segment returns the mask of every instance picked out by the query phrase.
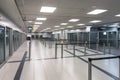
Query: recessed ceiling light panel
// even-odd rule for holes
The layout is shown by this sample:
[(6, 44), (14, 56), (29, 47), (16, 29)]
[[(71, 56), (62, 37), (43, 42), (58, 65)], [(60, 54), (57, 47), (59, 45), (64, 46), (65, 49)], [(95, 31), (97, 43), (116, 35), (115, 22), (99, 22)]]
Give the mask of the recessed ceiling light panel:
[(64, 28), (59, 28), (62, 29), (66, 29)]
[(43, 6), (40, 11), (40, 12), (49, 13), (53, 13), (56, 9), (56, 7), (53, 7)]
[(73, 28), (75, 26), (67, 26), (67, 28)]
[(82, 26), (86, 24), (77, 24), (78, 26)]
[(92, 21), (88, 22), (90, 23), (98, 23), (103, 21), (100, 20), (94, 20)]
[(46, 18), (42, 18), (38, 17), (38, 18), (35, 19), (38, 20), (43, 20), (43, 21), (48, 19)]
[(69, 23), (62, 23), (59, 25), (67, 25)]
[(42, 22), (35, 22), (35, 24), (42, 24)]
[(61, 26), (53, 26), (57, 28)]
[(26, 22), (32, 23), (32, 21), (28, 21)]
[(118, 14), (114, 16), (119, 17), (120, 17), (120, 14)]
[(105, 12), (109, 10), (101, 9), (96, 9), (92, 11), (86, 14), (90, 15), (97, 15)]
[(69, 22), (76, 22), (80, 20), (81, 19), (70, 19)]

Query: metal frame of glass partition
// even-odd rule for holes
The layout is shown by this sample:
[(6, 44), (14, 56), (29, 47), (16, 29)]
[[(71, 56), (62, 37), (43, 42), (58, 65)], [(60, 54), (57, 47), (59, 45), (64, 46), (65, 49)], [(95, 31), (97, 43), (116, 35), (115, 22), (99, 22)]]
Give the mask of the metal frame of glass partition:
[[(120, 36), (120, 32), (118, 33), (114, 31), (106, 31), (108, 32), (102, 31), (98, 31), (100, 32), (80, 32), (72, 33), (68, 33), (68, 38), (69, 42), (79, 42), (77, 43), (81, 42), (96, 43), (101, 43), (99, 44), (105, 43), (106, 47), (107, 46), (110, 44), (112, 47), (117, 48), (118, 48), (118, 43), (120, 43), (119, 39), (117, 35), (119, 34)], [(75, 39), (75, 35), (72, 34), (76, 34), (77, 39), (76, 37)], [(91, 46), (89, 43), (89, 48)]]
[[(6, 26), (5, 27), (0, 25), (0, 67), (2, 67), (4, 63), (8, 60), (11, 55), (12, 57), (13, 51), (14, 53), (13, 48), (17, 47), (16, 48), (16, 51), (20, 46), (26, 39), (26, 35), (23, 33), (13, 30), (13, 29)], [(18, 38), (16, 39), (15, 40), (17, 41), (14, 41), (14, 38)], [(14, 44), (17, 44), (17, 46), (14, 46)], [(9, 52), (6, 51), (7, 49), (8, 51)], [(7, 58), (6, 56), (7, 53)]]

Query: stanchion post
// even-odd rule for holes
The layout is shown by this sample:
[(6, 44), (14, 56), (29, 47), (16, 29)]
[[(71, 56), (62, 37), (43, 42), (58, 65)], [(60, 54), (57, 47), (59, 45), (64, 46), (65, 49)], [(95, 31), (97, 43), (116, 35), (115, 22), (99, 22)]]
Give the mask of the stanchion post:
[(98, 51), (99, 44), (97, 42), (96, 45), (96, 50)]
[(103, 52), (105, 56), (105, 43), (103, 43)]
[(55, 59), (57, 59), (57, 44), (55, 44)]
[(31, 39), (29, 42), (29, 61), (31, 58)]
[(61, 44), (61, 58), (63, 58), (63, 44)]
[(111, 46), (109, 42), (108, 45), (109, 50), (108, 48), (109, 51), (109, 55), (111, 52)]
[(88, 59), (88, 80), (92, 80), (92, 60), (90, 59)]
[(75, 58), (75, 44), (73, 44), (73, 52)]
[(86, 46), (87, 42), (85, 42), (84, 47), (84, 55), (86, 55)]
[(120, 78), (120, 56), (119, 58), (119, 80)]

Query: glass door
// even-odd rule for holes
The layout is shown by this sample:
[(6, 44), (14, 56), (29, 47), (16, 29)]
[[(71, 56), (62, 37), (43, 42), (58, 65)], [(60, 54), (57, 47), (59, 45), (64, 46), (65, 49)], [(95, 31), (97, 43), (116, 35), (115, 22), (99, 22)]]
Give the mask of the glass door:
[(5, 30), (1, 25), (0, 28), (0, 64), (4, 62), (3, 61), (5, 60)]
[(6, 55), (5, 53), (6, 60), (10, 55), (10, 29), (8, 28), (6, 28), (6, 37), (5, 35), (6, 39)]

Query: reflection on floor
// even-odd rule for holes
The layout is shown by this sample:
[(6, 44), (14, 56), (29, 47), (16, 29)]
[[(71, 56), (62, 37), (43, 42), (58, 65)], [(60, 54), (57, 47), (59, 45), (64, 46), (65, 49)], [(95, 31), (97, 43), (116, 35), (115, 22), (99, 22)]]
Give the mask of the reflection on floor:
[[(58, 48), (58, 56), (57, 54), (58, 59), (54, 59), (55, 57), (55, 45), (52, 43), (47, 42), (46, 45), (42, 42), (38, 40), (33, 40), (32, 43), (31, 57), (31, 61), (28, 61), (28, 53), (22, 70), (22, 72), (20, 76), (20, 80), (88, 80), (88, 63), (86, 63), (88, 60), (88, 58), (93, 57), (91, 58), (97, 57), (112, 56), (114, 55), (105, 55), (102, 53), (96, 53), (92, 51), (87, 51), (88, 55), (87, 53), (85, 57), (84, 54), (84, 53), (79, 51), (84, 50), (84, 48), (77, 46), (76, 49), (79, 49), (75, 51), (77, 57), (73, 57), (72, 51), (73, 52), (71, 44), (67, 49), (65, 45), (64, 48), (64, 57), (65, 58), (61, 59), (61, 49), (59, 45)], [(110, 60), (106, 60), (94, 61), (93, 64), (98, 67), (101, 68), (99, 69), (97, 69), (97, 68), (93, 66), (92, 69), (92, 80), (115, 80), (107, 74), (100, 70), (101, 69), (109, 73), (113, 75), (118, 79), (119, 65), (118, 59), (112, 59)], [(14, 54), (10, 59), (0, 70), (0, 80), (14, 80), (15, 75), (18, 68), (20, 64), (26, 50), (28, 51), (28, 42), (25, 42)], [(92, 57), (91, 55), (92, 53)], [(84, 60), (86, 61), (83, 61)]]

